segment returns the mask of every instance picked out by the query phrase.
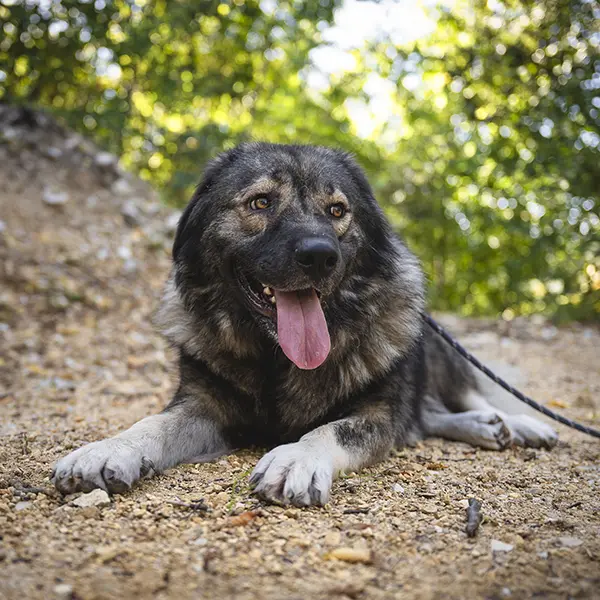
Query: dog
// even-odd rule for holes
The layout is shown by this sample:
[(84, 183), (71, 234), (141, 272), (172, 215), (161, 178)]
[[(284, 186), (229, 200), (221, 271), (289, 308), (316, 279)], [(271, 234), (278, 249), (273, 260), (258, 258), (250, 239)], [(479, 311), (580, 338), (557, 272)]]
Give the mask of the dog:
[(425, 305), (424, 275), (417, 259), (391, 228), (362, 170), (348, 153), (323, 147), (248, 142), (218, 156), (207, 166), (202, 180), (180, 220), (173, 245), (173, 267), (155, 321), (179, 354), (179, 386), (165, 410), (142, 420), (113, 438), (88, 444), (58, 461), (51, 479), (62, 494), (101, 488), (113, 493), (124, 493), (138, 480), (182, 463), (205, 461), (243, 447), (256, 446), (273, 448), (258, 461), (250, 479), (256, 493), (266, 501), (301, 506), (326, 504), (335, 476), (383, 460), (393, 447), (402, 447), (430, 435), (500, 451), (514, 444), (551, 448), (558, 438), (551, 427), (527, 415), (510, 415), (490, 405), (481, 379), (464, 359), (423, 324)]

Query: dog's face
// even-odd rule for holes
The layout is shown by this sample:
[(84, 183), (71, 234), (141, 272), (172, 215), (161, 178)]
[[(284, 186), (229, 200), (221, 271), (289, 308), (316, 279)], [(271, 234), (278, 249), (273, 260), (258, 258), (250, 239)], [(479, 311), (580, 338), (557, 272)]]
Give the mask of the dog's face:
[(330, 348), (329, 334), (323, 308), (352, 270), (369, 237), (369, 226), (383, 218), (361, 170), (344, 154), (324, 148), (262, 144), (247, 144), (221, 156), (209, 166), (195, 196), (181, 220), (174, 248), (175, 262), (197, 272), (198, 283), (206, 283), (218, 276), (225, 284), (224, 294), (231, 295), (244, 305), (263, 332), (277, 340), (288, 357), (300, 368), (315, 368), (325, 360)]

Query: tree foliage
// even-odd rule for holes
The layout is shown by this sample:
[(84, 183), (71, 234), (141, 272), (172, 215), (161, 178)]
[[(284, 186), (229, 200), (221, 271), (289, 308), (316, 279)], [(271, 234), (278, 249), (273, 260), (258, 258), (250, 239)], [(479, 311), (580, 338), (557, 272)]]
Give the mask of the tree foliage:
[[(47, 106), (122, 158), (123, 164), (163, 189), (168, 202), (185, 203), (205, 161), (219, 150), (249, 138), (335, 145), (353, 151), (366, 169), (390, 217), (423, 260), (430, 279), (434, 307), (472, 314), (545, 312), (571, 318), (589, 318), (600, 314), (600, 243), (599, 194), (600, 106), (599, 5), (591, 1), (470, 0), (441, 11), (434, 34), (404, 47), (382, 39), (355, 54), (357, 69), (331, 78), (328, 89), (317, 92), (307, 86), (311, 50), (322, 42), (321, 33), (331, 25), (339, 0), (236, 1), (130, 0), (62, 1), (0, 0), (0, 100)], [(393, 84), (394, 115), (366, 139), (356, 136), (348, 108), (350, 101), (369, 103), (367, 82), (373, 75)]]

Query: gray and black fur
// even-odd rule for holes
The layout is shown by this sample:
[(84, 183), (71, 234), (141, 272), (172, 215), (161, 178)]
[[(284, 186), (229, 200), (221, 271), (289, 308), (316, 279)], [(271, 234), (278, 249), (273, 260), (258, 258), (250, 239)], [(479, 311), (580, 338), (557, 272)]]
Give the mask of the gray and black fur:
[[(114, 491), (126, 490), (139, 478), (181, 463), (203, 460), (247, 445), (275, 447), (259, 461), (251, 478), (258, 494), (268, 500), (299, 505), (326, 503), (333, 478), (341, 471), (354, 470), (384, 458), (394, 446), (402, 446), (429, 434), (501, 450), (513, 443), (552, 447), (557, 437), (550, 427), (527, 416), (509, 416), (493, 408), (484, 397), (484, 386), (469, 364), (422, 324), (421, 315), (425, 302), (423, 275), (417, 260), (391, 229), (360, 167), (346, 154), (329, 148), (255, 143), (242, 145), (218, 157), (210, 165), (180, 221), (173, 249), (173, 269), (156, 322), (179, 353), (180, 386), (165, 411), (143, 420), (116, 437), (85, 446), (58, 462), (53, 477), (59, 491), (68, 492), (99, 487)], [(285, 291), (313, 288), (319, 292), (331, 340), (331, 351), (322, 366), (302, 371), (285, 356), (278, 344), (275, 313), (259, 297), (262, 285)], [(336, 265), (326, 272), (308, 271), (298, 264), (296, 250), (306, 239), (320, 239), (331, 248)], [(335, 204), (344, 207), (343, 217), (333, 219), (328, 208)], [(252, 207), (256, 198), (267, 198), (268, 209), (256, 211)]]

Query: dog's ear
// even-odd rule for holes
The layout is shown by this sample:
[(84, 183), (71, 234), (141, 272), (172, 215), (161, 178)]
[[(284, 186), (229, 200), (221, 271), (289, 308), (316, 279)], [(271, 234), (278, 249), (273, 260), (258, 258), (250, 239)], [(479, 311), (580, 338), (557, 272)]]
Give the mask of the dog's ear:
[(239, 153), (240, 148), (239, 146), (231, 150), (221, 153), (207, 163), (201, 180), (196, 188), (190, 201), (184, 211), (179, 221), (175, 236), (173, 247), (173, 257), (175, 261), (179, 260), (186, 245), (190, 240), (192, 233), (195, 238), (198, 234), (198, 228), (202, 227), (206, 205), (205, 200), (211, 189), (222, 173), (224, 169), (231, 165)]

